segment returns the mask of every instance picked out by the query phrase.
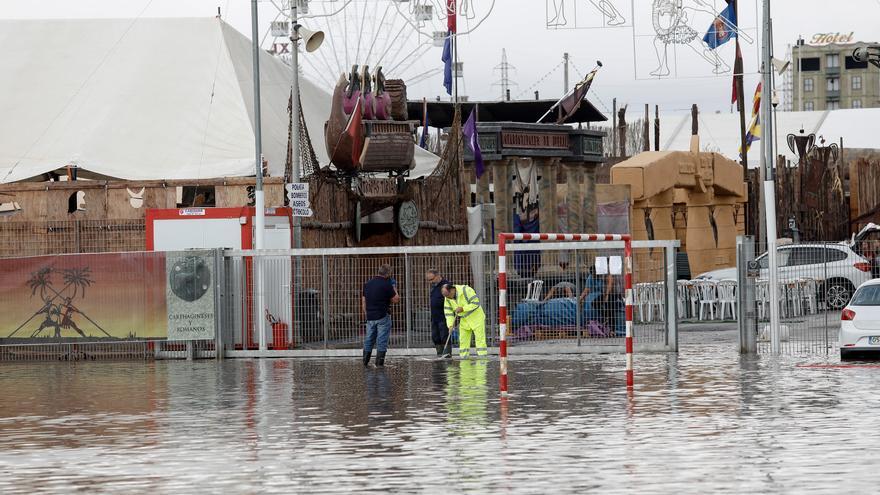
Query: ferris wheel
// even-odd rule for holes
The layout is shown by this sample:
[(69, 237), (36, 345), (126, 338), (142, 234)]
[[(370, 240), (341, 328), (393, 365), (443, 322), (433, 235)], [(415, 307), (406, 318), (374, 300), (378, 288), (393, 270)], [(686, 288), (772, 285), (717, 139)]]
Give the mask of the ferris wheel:
[(458, 35), (468, 34), (478, 28), (493, 10), (497, 0), (271, 0), (277, 10), (272, 30), (267, 34), (264, 46), (271, 45), (277, 56), (286, 62), (290, 60), (288, 41), (283, 29), (274, 29), (275, 25), (288, 20), (290, 1), (296, 1), (300, 22), (308, 25), (309, 29), (325, 31), (325, 42), (321, 49), (300, 59), (302, 74), (316, 84), (329, 90), (334, 87), (340, 74), (349, 73), (354, 65), (374, 67), (381, 66), (389, 79), (402, 79), (410, 86), (430, 80), (442, 78), (443, 66), (440, 60), (447, 33), (448, 18), (457, 6)]

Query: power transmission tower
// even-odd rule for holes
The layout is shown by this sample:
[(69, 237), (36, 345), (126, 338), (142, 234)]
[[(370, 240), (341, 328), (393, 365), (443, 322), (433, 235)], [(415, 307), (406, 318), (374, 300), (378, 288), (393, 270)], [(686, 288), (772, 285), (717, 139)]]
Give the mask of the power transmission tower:
[(500, 72), (500, 79), (491, 85), (494, 87), (501, 87), (501, 100), (510, 100), (510, 90), (512, 86), (518, 86), (518, 84), (510, 79), (510, 70), (516, 71), (516, 67), (508, 63), (506, 52), (506, 49), (502, 49), (502, 62), (492, 70)]

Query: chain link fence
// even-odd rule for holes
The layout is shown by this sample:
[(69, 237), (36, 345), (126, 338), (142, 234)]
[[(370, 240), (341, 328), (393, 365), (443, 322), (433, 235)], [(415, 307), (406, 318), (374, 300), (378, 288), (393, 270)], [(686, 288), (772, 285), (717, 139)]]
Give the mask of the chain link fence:
[[(449, 283), (472, 286), (486, 315), (486, 337), (490, 346), (498, 345), (498, 318), (497, 252), (495, 245), (403, 248), (273, 251), (227, 251), (224, 256), (225, 288), (223, 311), (222, 338), (227, 351), (260, 351), (260, 326), (264, 327), (264, 350), (355, 350), (363, 346), (365, 323), (361, 305), (362, 285), (377, 273), (381, 265), (391, 265), (393, 281), (402, 299), (391, 306), (392, 328), (388, 347), (395, 349), (429, 348), (435, 345), (431, 337), (430, 284), (426, 278), (428, 270), (437, 270)], [(508, 279), (509, 343), (516, 346), (560, 345), (564, 347), (610, 346), (624, 347), (624, 312), (622, 278), (623, 243), (561, 243), (557, 244), (515, 244)], [(641, 349), (677, 350), (677, 320), (674, 285), (675, 243), (671, 242), (634, 242), (635, 341)]]
[(741, 308), (740, 338), (742, 351), (752, 353), (772, 353), (770, 322), (771, 295), (775, 291), (780, 318), (779, 351), (784, 355), (836, 353), (841, 311), (861, 284), (880, 275), (880, 245), (877, 241), (792, 243), (777, 246), (777, 287), (772, 287), (769, 278), (769, 260), (766, 247), (753, 242), (751, 238), (740, 238), (738, 245), (738, 271), (731, 277), (737, 280), (736, 302)]

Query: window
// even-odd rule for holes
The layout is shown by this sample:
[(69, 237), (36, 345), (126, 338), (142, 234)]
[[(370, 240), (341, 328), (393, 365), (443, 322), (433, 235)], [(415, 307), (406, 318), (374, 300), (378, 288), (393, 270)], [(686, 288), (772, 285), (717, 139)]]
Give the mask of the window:
[[(777, 248), (777, 263), (779, 267), (783, 267), (788, 266), (789, 261), (792, 250), (789, 248), (781, 249), (783, 248)], [(757, 259), (760, 267), (765, 269), (769, 267), (769, 258), (766, 253)]]
[(852, 102), (852, 108), (855, 109), (859, 109), (863, 108), (862, 105), (862, 101), (859, 99), (854, 99)]
[(836, 110), (840, 109), (840, 104), (839, 100), (829, 100), (826, 102), (826, 106), (827, 110)]
[(814, 82), (813, 78), (807, 78), (803, 80), (804, 90), (804, 92), (813, 92), (814, 90)]
[(862, 287), (856, 291), (850, 304), (852, 306), (880, 306), (880, 285), (867, 285)]
[(840, 82), (839, 78), (835, 77), (833, 78), (828, 78), (827, 81), (827, 91), (840, 91)]
[(845, 67), (847, 70), (860, 69), (868, 69), (868, 62), (866, 61), (860, 62), (856, 61), (852, 56), (845, 56)]
[(852, 76), (851, 79), (851, 88), (854, 90), (861, 90), (862, 88), (862, 77), (860, 76)]
[(826, 54), (826, 68), (840, 68), (840, 61), (839, 54)]
[(843, 261), (849, 257), (847, 253), (838, 249), (826, 248), (824, 256), (825, 256), (824, 262), (834, 262)]
[(814, 71), (820, 71), (820, 60), (817, 56), (813, 58), (802, 58), (800, 64), (801, 70), (805, 72)]
[(814, 103), (811, 101), (809, 101), (804, 103), (804, 111), (813, 111), (814, 109)]

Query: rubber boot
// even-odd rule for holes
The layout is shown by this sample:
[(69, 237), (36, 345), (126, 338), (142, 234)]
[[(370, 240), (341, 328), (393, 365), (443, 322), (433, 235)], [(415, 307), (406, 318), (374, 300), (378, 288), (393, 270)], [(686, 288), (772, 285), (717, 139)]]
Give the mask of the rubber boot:
[(372, 352), (363, 351), (363, 365), (368, 368), (371, 357)]
[(384, 367), (384, 364), (386, 352), (377, 352), (376, 365), (378, 367)]
[(435, 349), (438, 357), (442, 357), (443, 353), (443, 345), (435, 345)]

